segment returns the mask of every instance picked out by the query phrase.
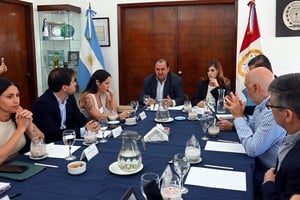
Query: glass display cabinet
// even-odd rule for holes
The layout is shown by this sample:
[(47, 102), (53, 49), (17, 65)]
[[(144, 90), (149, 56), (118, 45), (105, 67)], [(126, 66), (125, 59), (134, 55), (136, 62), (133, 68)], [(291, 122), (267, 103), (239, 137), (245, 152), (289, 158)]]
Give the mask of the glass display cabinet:
[(39, 36), (40, 44), (41, 65), (42, 81), (42, 86), (43, 92), (48, 88), (47, 83), (47, 78), (49, 73), (53, 68), (58, 67), (67, 67), (72, 68), (77, 72), (77, 68), (79, 59), (79, 52), (81, 45), (81, 9), (82, 8), (66, 4), (59, 5), (38, 5), (37, 7), (39, 22), (39, 26), (40, 38)]

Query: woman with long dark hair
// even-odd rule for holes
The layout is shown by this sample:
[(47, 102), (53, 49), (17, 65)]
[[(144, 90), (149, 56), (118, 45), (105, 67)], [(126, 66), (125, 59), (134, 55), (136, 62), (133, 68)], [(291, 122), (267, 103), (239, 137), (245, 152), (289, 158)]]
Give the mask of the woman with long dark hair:
[(29, 110), (23, 109), (20, 105), (20, 94), (19, 87), (12, 81), (8, 79), (4, 78), (0, 78), (0, 164), (1, 164), (12, 157), (18, 154), (18, 152), (25, 146), (26, 142), (24, 133), (26, 133), (29, 138), (32, 139), (36, 137), (44, 137), (44, 134), (33, 124), (32, 119), (32, 114)]

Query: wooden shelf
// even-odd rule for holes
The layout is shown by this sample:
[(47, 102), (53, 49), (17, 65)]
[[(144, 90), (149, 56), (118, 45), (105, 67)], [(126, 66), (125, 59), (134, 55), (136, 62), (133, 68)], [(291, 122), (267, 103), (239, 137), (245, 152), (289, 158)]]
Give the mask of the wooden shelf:
[(81, 13), (81, 8), (79, 7), (74, 6), (67, 4), (59, 4), (57, 5), (38, 5), (37, 7), (37, 11), (54, 11), (58, 10), (56, 11), (62, 10), (75, 12), (77, 13)]

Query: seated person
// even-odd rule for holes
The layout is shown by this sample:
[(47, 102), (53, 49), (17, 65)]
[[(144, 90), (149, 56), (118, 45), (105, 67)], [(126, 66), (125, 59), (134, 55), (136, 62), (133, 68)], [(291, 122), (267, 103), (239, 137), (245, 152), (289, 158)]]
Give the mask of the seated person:
[(276, 163), (278, 147), (280, 146), (286, 133), (286, 131), (275, 122), (272, 111), (267, 108), (266, 103), (268, 102), (270, 94), (268, 91), (268, 87), (274, 78), (273, 74), (267, 69), (263, 67), (259, 67), (250, 71), (245, 78), (245, 84), (247, 92), (252, 101), (257, 105), (251, 118), (246, 118), (244, 112), (245, 102), (241, 101), (237, 95), (234, 95), (231, 91), (230, 95), (225, 97), (226, 102), (224, 107), (232, 113), (234, 119), (234, 123), (238, 137), (248, 156), (256, 157), (254, 177), (254, 185), (256, 194), (260, 194), (260, 189), (265, 171), (271, 167), (275, 167)]
[[(265, 55), (261, 54), (262, 55), (258, 55), (253, 58), (248, 62), (248, 66), (249, 70), (251, 70), (258, 67), (264, 67), (271, 71), (273, 73), (271, 64), (269, 60)], [(247, 116), (252, 115), (254, 111), (255, 107), (255, 105), (251, 100), (247, 93), (246, 89), (245, 89), (242, 91), (246, 99), (246, 106), (244, 110), (244, 114)], [(218, 123), (220, 127), (221, 130), (235, 130), (234, 124), (230, 121), (226, 120), (220, 120)], [(275, 74), (274, 77), (276, 77)]]
[[(89, 81), (86, 88), (80, 97), (79, 102), (79, 106), (86, 117), (94, 120), (107, 119), (109, 116), (112, 110), (117, 111), (117, 105), (116, 101), (115, 96), (111, 88), (110, 89), (111, 75), (107, 71), (103, 70), (98, 70), (94, 72)], [(119, 118), (125, 118), (129, 116), (130, 112), (125, 111), (119, 114)]]
[(192, 100), (192, 104), (193, 106), (204, 107), (207, 99), (214, 99), (216, 103), (217, 102), (219, 94), (218, 93), (218, 89), (220, 88), (225, 89), (225, 95), (229, 93), (231, 89), (230, 82), (230, 80), (223, 75), (223, 70), (220, 61), (216, 60), (211, 60), (208, 64), (206, 68), (207, 72), (203, 78), (201, 78), (200, 82), (199, 82), (194, 96)]
[(150, 95), (150, 97), (148, 105), (152, 105), (156, 103), (160, 100), (166, 98), (168, 101), (168, 106), (170, 107), (179, 105), (183, 105), (185, 99), (185, 95), (183, 91), (182, 80), (179, 76), (171, 72), (170, 73), (170, 68), (168, 62), (164, 59), (159, 59), (155, 64), (155, 73), (149, 75), (144, 79), (144, 83), (142, 91), (140, 95), (139, 102), (144, 105), (143, 99), (144, 95)]
[(300, 78), (300, 73), (293, 73), (280, 76), (271, 83), (268, 89), (271, 95), (267, 106), (272, 112), (277, 123), (287, 131), (287, 134), (278, 150), (278, 154), (277, 165), (266, 172), (264, 176), (264, 181), (262, 188), (263, 199), (267, 200), (272, 199), (299, 199), (299, 195), (294, 194), (300, 194), (300, 117), (300, 90), (299, 86)]
[(33, 107), (33, 120), (36, 125), (44, 132), (45, 136), (46, 143), (62, 140), (62, 132), (67, 129), (74, 129), (76, 132), (76, 136), (78, 139), (81, 135), (80, 128), (84, 126), (90, 130), (99, 130), (99, 123), (92, 120), (90, 121), (81, 113), (77, 105), (74, 95), (76, 88), (75, 72), (69, 68), (55, 68), (49, 73), (48, 78), (48, 89), (34, 102)]
[(44, 134), (32, 123), (32, 114), (29, 110), (23, 109), (20, 105), (20, 93), (19, 88), (13, 81), (4, 78), (0, 78), (0, 141), (0, 165), (2, 164), (7, 160), (18, 154), (18, 153), (25, 145), (26, 141), (24, 133), (31, 139), (38, 137), (44, 138)]

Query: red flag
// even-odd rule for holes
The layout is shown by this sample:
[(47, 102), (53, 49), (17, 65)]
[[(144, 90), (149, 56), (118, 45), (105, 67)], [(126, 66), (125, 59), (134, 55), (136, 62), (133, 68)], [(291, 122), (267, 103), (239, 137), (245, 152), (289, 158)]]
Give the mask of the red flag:
[(255, 2), (256, 1), (252, 0), (248, 3), (249, 8), (250, 6), (248, 21), (247, 27), (245, 32), (244, 37), (238, 57), (238, 63), (236, 71), (236, 91), (240, 94), (238, 95), (243, 96), (241, 92), (245, 88), (244, 85), (244, 79), (249, 70), (248, 68), (248, 64), (249, 60), (250, 60), (257, 55), (262, 54), (260, 38), (260, 33), (255, 6)]

